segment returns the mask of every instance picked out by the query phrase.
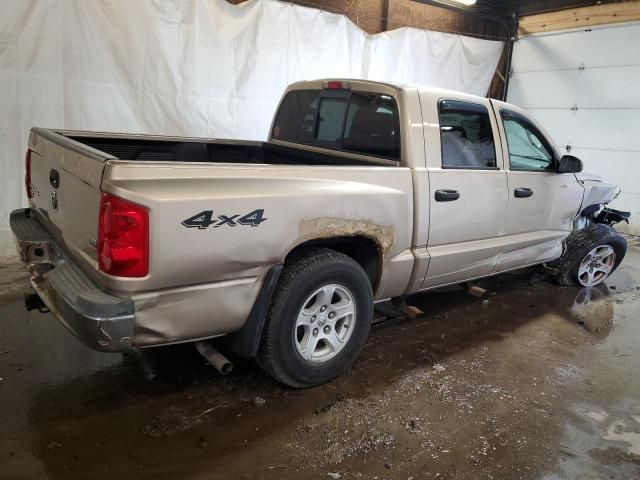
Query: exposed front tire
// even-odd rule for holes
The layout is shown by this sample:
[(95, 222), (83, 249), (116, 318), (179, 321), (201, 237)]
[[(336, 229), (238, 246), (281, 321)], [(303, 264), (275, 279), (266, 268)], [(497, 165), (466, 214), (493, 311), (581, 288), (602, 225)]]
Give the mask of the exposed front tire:
[(561, 258), (554, 262), (552, 267), (557, 269), (556, 282), (562, 285), (578, 285), (586, 287), (590, 287), (600, 284), (613, 273), (625, 256), (627, 247), (625, 238), (606, 224), (594, 224), (574, 232), (567, 239), (565, 252)]
[(372, 289), (368, 276), (359, 264), (344, 254), (325, 248), (309, 248), (293, 256), (285, 265), (270, 308), (257, 358), (258, 363), (266, 372), (285, 385), (296, 388), (310, 387), (324, 383), (337, 376), (351, 365), (365, 344), (369, 333), (373, 309)]

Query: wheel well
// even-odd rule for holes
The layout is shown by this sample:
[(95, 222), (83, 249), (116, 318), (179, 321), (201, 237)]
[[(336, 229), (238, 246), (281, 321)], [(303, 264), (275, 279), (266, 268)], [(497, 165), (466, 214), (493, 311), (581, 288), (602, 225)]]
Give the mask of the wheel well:
[(287, 255), (287, 259), (296, 252), (309, 247), (325, 247), (342, 253), (354, 259), (364, 270), (369, 278), (372, 286), (372, 290), (375, 292), (379, 281), (382, 263), (381, 261), (382, 255), (380, 247), (375, 240), (364, 236), (346, 236), (339, 237), (311, 240), (297, 246)]

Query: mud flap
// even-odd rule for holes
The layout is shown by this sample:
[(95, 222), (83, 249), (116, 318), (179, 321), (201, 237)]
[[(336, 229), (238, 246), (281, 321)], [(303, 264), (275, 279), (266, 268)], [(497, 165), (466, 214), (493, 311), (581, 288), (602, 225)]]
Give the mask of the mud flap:
[(256, 356), (258, 351), (266, 318), (271, 304), (271, 300), (284, 265), (275, 265), (270, 269), (265, 278), (264, 282), (248, 317), (243, 327), (238, 331), (231, 334), (227, 335), (227, 339), (233, 352), (243, 358), (252, 358)]

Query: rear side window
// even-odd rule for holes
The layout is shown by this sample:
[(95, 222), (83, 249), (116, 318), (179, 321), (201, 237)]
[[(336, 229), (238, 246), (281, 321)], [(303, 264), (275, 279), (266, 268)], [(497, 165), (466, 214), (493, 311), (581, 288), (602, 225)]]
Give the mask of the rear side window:
[(341, 91), (308, 90), (290, 92), (284, 99), (276, 116), (272, 133), (273, 139), (282, 140), (396, 160), (400, 159), (399, 121), (397, 105), (393, 97), (376, 93)]
[(478, 169), (497, 168), (495, 148), (489, 113), (485, 106), (469, 102), (450, 100), (441, 100), (439, 104), (439, 114), (441, 138), (442, 160), (442, 168), (461, 168)]

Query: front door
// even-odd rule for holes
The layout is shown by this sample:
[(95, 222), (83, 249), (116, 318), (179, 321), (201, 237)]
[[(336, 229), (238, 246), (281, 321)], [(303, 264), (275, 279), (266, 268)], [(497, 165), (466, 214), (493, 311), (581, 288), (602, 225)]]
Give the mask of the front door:
[(500, 128), (505, 140), (504, 143), (509, 195), (507, 221), (505, 231), (505, 246), (495, 271), (504, 271), (528, 265), (540, 263), (558, 258), (562, 253), (562, 242), (573, 229), (573, 223), (582, 200), (583, 188), (572, 173), (561, 174), (556, 172), (559, 159), (551, 144), (540, 128), (522, 112), (517, 111), (508, 105), (494, 102), (495, 113), (501, 123)]
[[(437, 121), (440, 139), (427, 139), (427, 164), (430, 188), (430, 211), (428, 244), (427, 248), (430, 258), (428, 270), (421, 288), (426, 288), (458, 282), (490, 274), (494, 269), (501, 250), (501, 242), (506, 221), (507, 187), (506, 173), (502, 167), (502, 151), (495, 145), (500, 145), (494, 116), (488, 100), (472, 99), (463, 97), (424, 101), (422, 105), (437, 105), (438, 112), (423, 112), (423, 116)], [(435, 143), (439, 151), (432, 149)]]

